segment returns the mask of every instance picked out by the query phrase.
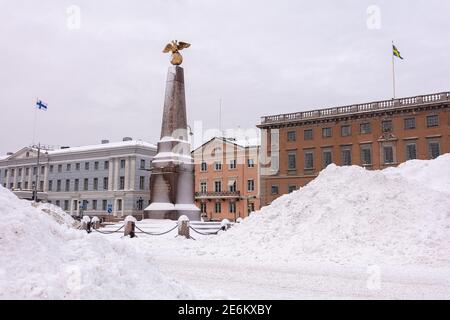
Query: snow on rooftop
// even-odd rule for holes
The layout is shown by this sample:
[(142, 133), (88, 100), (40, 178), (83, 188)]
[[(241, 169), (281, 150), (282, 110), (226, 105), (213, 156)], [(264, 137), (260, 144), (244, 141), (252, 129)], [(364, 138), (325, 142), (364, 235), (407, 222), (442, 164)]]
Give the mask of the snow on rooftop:
[(71, 153), (100, 150), (110, 149), (124, 147), (141, 147), (150, 148), (156, 150), (156, 146), (153, 144), (139, 140), (133, 140), (129, 141), (125, 141), (109, 143), (93, 145), (82, 146), (48, 151), (48, 154), (53, 155)]

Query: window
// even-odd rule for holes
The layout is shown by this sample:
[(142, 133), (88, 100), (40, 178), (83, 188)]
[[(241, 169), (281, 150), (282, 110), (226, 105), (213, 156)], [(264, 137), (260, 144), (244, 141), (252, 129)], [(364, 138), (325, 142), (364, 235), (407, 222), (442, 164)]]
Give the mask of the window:
[(121, 176), (119, 180), (119, 190), (124, 190), (125, 188), (124, 184), (125, 182), (125, 177), (123, 176)]
[(341, 136), (345, 137), (346, 136), (350, 136), (351, 134), (351, 126), (349, 125), (344, 125), (342, 126), (341, 127)]
[(66, 167), (66, 171), (71, 171), (71, 164), (67, 164)]
[(304, 140), (313, 140), (313, 130), (311, 129), (308, 129), (304, 130)]
[(325, 168), (332, 163), (332, 154), (331, 150), (323, 150), (322, 155), (322, 162), (323, 168)]
[(203, 172), (207, 171), (207, 163), (203, 161), (201, 164), (201, 171)]
[(206, 213), (206, 203), (203, 203), (203, 201), (200, 205), (200, 209), (201, 213)]
[(42, 176), (45, 172), (45, 167), (43, 166), (42, 165), (40, 169), (40, 173)]
[(428, 146), (429, 157), (430, 159), (434, 159), (440, 156), (440, 145), (438, 141), (429, 141)]
[(393, 128), (392, 120), (386, 120), (382, 121), (382, 130), (383, 134), (385, 132), (391, 132)]
[(222, 163), (220, 162), (215, 162), (215, 170), (217, 171), (221, 171), (222, 169)]
[(67, 211), (69, 210), (69, 200), (64, 200), (64, 210)]
[(207, 191), (207, 183), (206, 181), (202, 181), (200, 184), (200, 192), (202, 193), (206, 193)]
[(20, 191), (22, 189), (22, 185), (21, 182), (19, 182), (17, 183), (17, 187)]
[(22, 175), (22, 168), (19, 168), (18, 171), (18, 176), (21, 177)]
[(97, 200), (92, 200), (92, 210), (95, 210), (96, 212), (97, 208)]
[(331, 137), (332, 137), (332, 128), (328, 127), (326, 128), (322, 128), (322, 137), (326, 138)]
[(229, 213), (236, 213), (236, 203), (234, 202), (229, 202)]
[(271, 188), (271, 194), (274, 195), (278, 195), (279, 193), (279, 186), (277, 185), (272, 185)]
[(61, 173), (62, 171), (62, 165), (58, 165), (58, 173)]
[(215, 192), (221, 192), (222, 190), (221, 186), (221, 182), (220, 180), (216, 180), (214, 183), (215, 188)]
[(296, 131), (288, 131), (287, 134), (287, 141), (291, 142), (296, 141)]
[(37, 173), (37, 167), (33, 167), (33, 175), (36, 175)]
[(88, 202), (87, 200), (83, 200), (82, 203), (82, 208), (83, 210), (87, 210), (87, 206)]
[(52, 190), (53, 188), (53, 180), (49, 180), (48, 183), (48, 191), (50, 191), (50, 192), (54, 190)]
[(83, 189), (84, 191), (88, 191), (88, 185), (89, 181), (88, 178), (85, 178), (84, 180)]
[[(28, 190), (29, 184), (27, 180), (25, 183), (25, 189)], [(6, 183), (5, 182), (4, 187), (6, 187)]]
[(61, 180), (57, 180), (57, 190), (55, 191), (60, 192), (61, 190)]
[[(52, 173), (53, 173), (54, 167), (55, 166), (51, 165), (49, 167), (49, 172)], [(26, 171), (26, 175), (30, 174), (29, 173), (29, 168), (27, 168)]]
[(430, 115), (432, 116), (427, 116), (426, 120), (427, 122), (427, 127), (435, 127), (439, 126), (439, 116), (437, 115)]
[(76, 212), (78, 209), (78, 201), (77, 200), (73, 200), (73, 208)]
[[(27, 167), (25, 171), (26, 176), (29, 176), (30, 168)], [(53, 172), (53, 166), (50, 166), (52, 170), (51, 172)], [(5, 172), (5, 178), (6, 176), (6, 170)]]
[(144, 176), (140, 176), (139, 183), (139, 188), (140, 190), (144, 190), (145, 186), (145, 178)]
[(108, 190), (109, 186), (108, 187), (109, 182), (109, 178), (108, 177), (104, 177), (103, 180), (103, 190)]
[(117, 202), (117, 211), (122, 211), (122, 199), (118, 199)]
[(349, 166), (352, 164), (352, 160), (351, 151), (349, 148), (346, 148), (341, 150), (341, 164), (344, 166)]
[(102, 200), (102, 211), (107, 211), (107, 200)]
[(216, 202), (215, 205), (215, 213), (221, 213), (221, 202)]
[(314, 167), (314, 157), (313, 152), (305, 152), (305, 169), (313, 169)]
[(79, 179), (75, 179), (74, 182), (74, 191), (79, 191)]
[(364, 145), (366, 146), (361, 146), (361, 161), (362, 165), (372, 165), (371, 147), (370, 145)]
[(145, 169), (146, 165), (146, 163), (145, 159), (141, 159), (140, 162), (140, 167), (141, 169)]
[(296, 168), (296, 154), (294, 152), (290, 152), (289, 154), (288, 152), (288, 170), (295, 170)]
[(363, 134), (367, 134), (371, 133), (371, 124), (369, 123), (361, 123), (360, 126), (360, 133)]
[(65, 191), (68, 192), (70, 191), (70, 181), (71, 180), (67, 179), (65, 181)]
[(122, 169), (126, 168), (125, 167), (126, 162), (125, 159), (121, 159), (120, 162), (120, 168)]
[(247, 165), (249, 168), (253, 168), (255, 166), (254, 163), (254, 159), (247, 159)]
[(12, 181), (10, 184), (10, 188), (8, 188), (12, 190), (14, 188), (14, 184)]
[(11, 176), (14, 177), (15, 175), (15, 169), (11, 169)]
[(94, 163), (94, 170), (98, 170), (99, 168), (99, 163), (100, 162), (96, 161)]
[(254, 191), (255, 190), (255, 186), (254, 181), (253, 179), (249, 179), (248, 181), (247, 179), (247, 191), (250, 192)]
[(237, 188), (236, 180), (234, 179), (232, 179), (228, 181), (228, 187), (230, 192), (236, 192), (236, 186)]
[(109, 161), (104, 161), (104, 169), (107, 170), (109, 169)]
[(231, 170), (236, 169), (236, 161), (237, 160), (233, 159), (231, 161), (230, 159), (229, 168)]
[(60, 200), (56, 200), (55, 203), (55, 205), (59, 207), (60, 205)]
[(384, 146), (383, 148), (384, 160), (384, 164), (392, 164), (394, 163), (394, 159), (393, 148), (392, 146)]
[(80, 163), (76, 163), (75, 168), (78, 172), (80, 169)]
[(406, 145), (406, 160), (412, 160), (417, 158), (416, 151), (416, 144), (414, 143), (410, 143)]
[(85, 170), (89, 170), (89, 162), (85, 162), (84, 166)]
[(98, 178), (94, 178), (93, 181), (93, 190), (98, 190)]
[(292, 192), (297, 190), (297, 186), (295, 185), (289, 185), (288, 188), (288, 193), (292, 193)]
[(4, 172), (4, 176), (6, 179), (8, 171), (6, 168)]
[(248, 208), (248, 214), (249, 214), (255, 211), (255, 204), (253, 203), (248, 203), (247, 210)]
[(408, 118), (404, 119), (404, 129), (406, 130), (415, 129), (416, 125), (415, 122), (415, 118)]

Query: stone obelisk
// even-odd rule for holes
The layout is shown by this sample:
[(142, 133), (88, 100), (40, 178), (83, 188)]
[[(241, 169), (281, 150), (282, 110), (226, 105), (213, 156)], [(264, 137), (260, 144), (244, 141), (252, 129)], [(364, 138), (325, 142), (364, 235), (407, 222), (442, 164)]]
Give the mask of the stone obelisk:
[(156, 219), (168, 219), (177, 220), (180, 216), (185, 215), (191, 220), (200, 220), (200, 211), (194, 203), (194, 165), (190, 150), (190, 145), (188, 138), (184, 80), (184, 70), (180, 66), (182, 59), (178, 51), (189, 46), (187, 43), (173, 41), (165, 50), (171, 45), (172, 61), (173, 66), (169, 67), (167, 78), (160, 140), (157, 144), (157, 153), (152, 162), (150, 184), (150, 204), (145, 210), (145, 218)]

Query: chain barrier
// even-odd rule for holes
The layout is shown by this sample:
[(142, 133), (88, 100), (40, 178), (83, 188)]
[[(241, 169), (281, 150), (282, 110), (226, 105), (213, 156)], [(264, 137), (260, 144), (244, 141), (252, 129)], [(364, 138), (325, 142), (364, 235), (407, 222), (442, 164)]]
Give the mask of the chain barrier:
[(217, 235), (219, 231), (224, 230), (221, 228), (214, 232), (206, 233), (201, 232), (197, 230), (191, 226), (189, 226), (190, 229), (199, 234), (204, 235)]
[(151, 233), (144, 231), (141, 229), (136, 225), (135, 224), (135, 228), (141, 232), (148, 235), (153, 235), (157, 236), (166, 234), (174, 230), (179, 226), (177, 225), (176, 225), (171, 229), (167, 231), (160, 233)]
[(121, 227), (114, 231), (100, 231), (96, 229), (92, 229), (95, 231), (99, 233), (106, 234), (110, 234), (115, 233), (122, 229), (125, 225), (122, 225)]

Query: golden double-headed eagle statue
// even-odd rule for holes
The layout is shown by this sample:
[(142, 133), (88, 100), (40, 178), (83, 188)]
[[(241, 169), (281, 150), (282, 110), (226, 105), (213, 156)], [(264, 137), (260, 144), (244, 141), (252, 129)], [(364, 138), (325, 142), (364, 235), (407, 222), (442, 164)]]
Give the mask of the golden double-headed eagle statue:
[(170, 52), (172, 53), (171, 62), (173, 65), (181, 65), (181, 64), (183, 60), (182, 56), (179, 52), (179, 51), (184, 49), (190, 47), (190, 43), (180, 42), (176, 41), (178, 40), (173, 40), (164, 47), (163, 53), (167, 53)]

